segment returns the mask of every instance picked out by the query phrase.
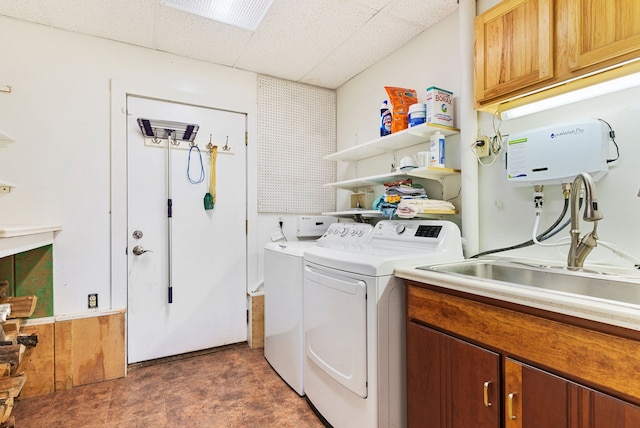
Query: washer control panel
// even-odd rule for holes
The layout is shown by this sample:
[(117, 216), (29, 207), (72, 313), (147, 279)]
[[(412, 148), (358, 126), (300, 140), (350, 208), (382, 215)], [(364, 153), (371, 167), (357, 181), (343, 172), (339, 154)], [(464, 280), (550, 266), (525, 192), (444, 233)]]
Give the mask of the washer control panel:
[(428, 248), (441, 251), (445, 249), (457, 249), (461, 248), (461, 236), (460, 231), (457, 225), (449, 221), (437, 220), (381, 220), (376, 224), (370, 241), (372, 245), (381, 247), (385, 246), (388, 247), (396, 245), (409, 246), (414, 246), (417, 248)]
[(373, 230), (373, 225), (362, 223), (333, 223), (318, 241), (323, 242), (359, 243), (365, 243), (370, 240)]

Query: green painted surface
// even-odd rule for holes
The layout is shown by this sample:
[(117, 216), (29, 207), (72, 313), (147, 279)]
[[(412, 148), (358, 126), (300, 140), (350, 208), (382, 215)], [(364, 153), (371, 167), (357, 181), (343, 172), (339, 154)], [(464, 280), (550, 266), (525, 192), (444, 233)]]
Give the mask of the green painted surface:
[(53, 276), (52, 245), (42, 247), (14, 255), (15, 271), (15, 296), (23, 296), (36, 295), (38, 299), (34, 313), (30, 318), (37, 318), (53, 316)]
[(13, 296), (15, 292), (14, 261), (14, 256), (8, 256), (0, 259), (0, 280), (5, 280), (9, 282), (9, 296)]

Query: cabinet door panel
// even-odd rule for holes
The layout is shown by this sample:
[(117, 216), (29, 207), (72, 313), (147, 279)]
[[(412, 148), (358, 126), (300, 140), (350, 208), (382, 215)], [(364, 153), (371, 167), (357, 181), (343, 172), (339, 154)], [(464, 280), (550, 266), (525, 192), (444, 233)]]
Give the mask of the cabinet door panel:
[[(500, 423), (500, 358), (497, 354), (412, 322), (408, 322), (406, 338), (407, 372), (407, 394), (408, 410), (407, 417), (408, 427), (435, 428), (453, 427), (498, 428)], [(485, 398), (485, 382), (487, 389)]]
[(570, 428), (598, 428), (602, 427), (633, 428), (640, 426), (640, 407), (625, 402), (574, 383), (569, 383), (569, 390), (570, 412)]
[(627, 0), (568, 0), (570, 22), (568, 34), (569, 40), (570, 66), (573, 70), (589, 66), (634, 51), (640, 50), (640, 2)]
[(545, 372), (524, 365), (522, 373), (522, 412), (523, 428), (545, 427), (548, 428), (564, 428), (568, 426), (567, 416), (568, 402), (567, 393), (568, 383), (566, 380)]
[(448, 338), (446, 350), (450, 371), (448, 376), (451, 380), (450, 405), (451, 427), (500, 427), (500, 421), (500, 358), (498, 354), (454, 338)]
[(438, 428), (442, 427), (441, 408), (441, 388), (442, 380), (441, 343), (442, 335), (433, 330), (408, 321), (406, 335), (407, 381), (407, 422), (408, 428)]
[(559, 377), (523, 364), (511, 359), (505, 358), (505, 388), (504, 392), (505, 408), (505, 428), (567, 428), (568, 402), (568, 381)]
[(553, 73), (553, 32), (551, 28), (553, 20), (553, 9), (549, 0), (505, 0), (475, 19), (475, 53), (474, 57), (475, 79), (475, 97), (476, 103), (540, 82), (552, 77)]

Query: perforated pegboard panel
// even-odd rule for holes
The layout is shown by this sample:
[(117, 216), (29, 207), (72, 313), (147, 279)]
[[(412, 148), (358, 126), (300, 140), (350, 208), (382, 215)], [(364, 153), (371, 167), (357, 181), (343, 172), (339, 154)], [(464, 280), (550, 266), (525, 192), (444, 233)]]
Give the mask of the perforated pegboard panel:
[(258, 80), (258, 211), (265, 213), (316, 213), (335, 211), (336, 198), (335, 189), (323, 188), (323, 184), (336, 181), (336, 165), (334, 161), (323, 160), (323, 156), (336, 151), (336, 96), (335, 91), (259, 75)]

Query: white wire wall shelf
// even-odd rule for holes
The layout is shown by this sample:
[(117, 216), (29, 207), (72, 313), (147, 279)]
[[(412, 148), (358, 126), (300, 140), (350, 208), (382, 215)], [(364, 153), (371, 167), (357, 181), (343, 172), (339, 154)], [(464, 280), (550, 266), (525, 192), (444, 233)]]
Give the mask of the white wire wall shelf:
[(334, 161), (355, 161), (375, 156), (422, 143), (429, 140), (431, 135), (439, 131), (445, 137), (451, 135), (458, 134), (460, 129), (431, 123), (425, 123), (382, 137), (327, 155), (323, 159)]
[(440, 181), (445, 177), (455, 175), (459, 175), (461, 171), (458, 169), (434, 167), (421, 167), (403, 171), (396, 171), (378, 175), (362, 177), (348, 180), (324, 184), (323, 187), (332, 188), (336, 188), (350, 190), (380, 185), (386, 182), (412, 177), (416, 177), (430, 179)]

